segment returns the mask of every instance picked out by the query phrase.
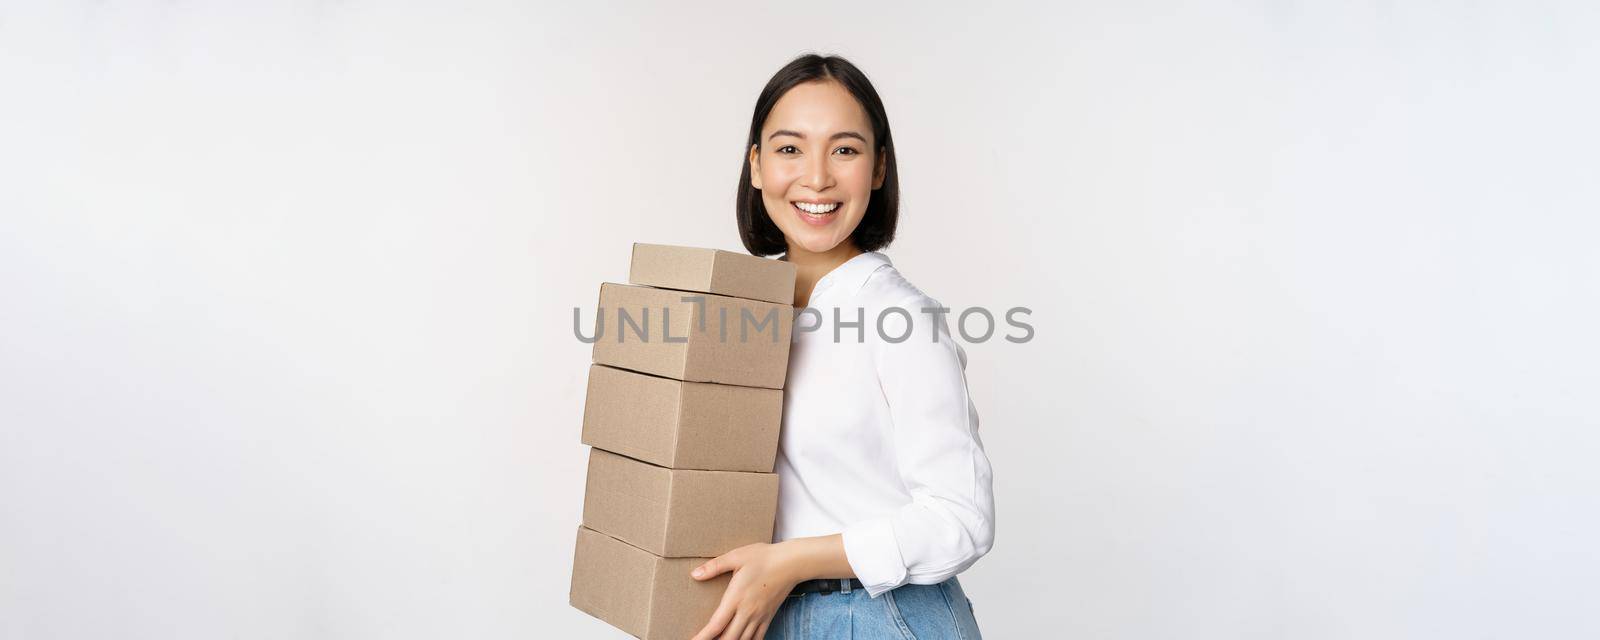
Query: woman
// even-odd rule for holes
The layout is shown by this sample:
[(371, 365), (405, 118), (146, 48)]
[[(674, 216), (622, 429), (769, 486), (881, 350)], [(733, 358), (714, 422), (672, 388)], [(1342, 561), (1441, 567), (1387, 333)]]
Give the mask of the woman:
[(971, 606), (955, 576), (991, 549), (995, 525), (990, 466), (977, 433), (978, 419), (966, 392), (964, 351), (953, 341), (940, 304), (910, 284), (878, 250), (892, 241), (898, 215), (897, 171), (884, 105), (863, 73), (843, 58), (805, 55), (779, 70), (758, 97), (737, 204), (739, 228), (747, 249), (755, 255), (779, 254), (797, 266), (796, 320), (786, 388), (782, 434), (776, 466), (781, 486), (774, 543), (743, 546), (696, 567), (692, 577), (703, 580), (731, 571), (733, 575), (718, 608), (696, 639), (980, 638)]

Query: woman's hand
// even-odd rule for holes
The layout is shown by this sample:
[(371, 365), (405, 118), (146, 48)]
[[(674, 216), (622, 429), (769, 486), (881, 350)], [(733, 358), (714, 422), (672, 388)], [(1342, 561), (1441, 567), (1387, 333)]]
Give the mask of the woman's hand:
[(793, 587), (801, 581), (816, 578), (853, 578), (854, 574), (845, 555), (841, 534), (824, 536), (795, 538), (774, 544), (758, 543), (737, 548), (697, 567), (691, 574), (697, 580), (706, 580), (729, 571), (734, 572), (719, 606), (708, 624), (693, 640), (758, 640), (763, 638), (775, 614)]
[(796, 574), (792, 556), (788, 553), (793, 546), (782, 542), (776, 544), (756, 543), (737, 548), (697, 567), (690, 575), (698, 580), (706, 580), (731, 570), (733, 574), (719, 606), (707, 625), (695, 636), (694, 640), (732, 639), (737, 640), (758, 640), (763, 638), (772, 619), (791, 589), (803, 579)]

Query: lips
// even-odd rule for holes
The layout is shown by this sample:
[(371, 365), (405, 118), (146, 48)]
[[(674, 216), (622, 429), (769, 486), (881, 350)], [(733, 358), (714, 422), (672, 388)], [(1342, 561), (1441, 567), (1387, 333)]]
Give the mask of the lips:
[(822, 203), (817, 203), (802, 201), (792, 201), (795, 207), (807, 213), (816, 214), (821, 214), (830, 213), (839, 207), (840, 203), (836, 202)]
[(831, 223), (842, 205), (838, 202), (820, 203), (800, 201), (791, 201), (791, 205), (800, 219), (811, 225), (822, 226)]

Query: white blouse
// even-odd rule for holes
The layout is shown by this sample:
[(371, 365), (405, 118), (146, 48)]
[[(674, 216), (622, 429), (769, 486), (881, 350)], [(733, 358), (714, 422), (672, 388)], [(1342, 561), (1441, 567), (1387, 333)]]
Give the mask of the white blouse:
[(936, 584), (964, 570), (990, 550), (995, 536), (991, 468), (978, 433), (978, 415), (970, 400), (964, 375), (966, 353), (953, 339), (943, 314), (922, 311), (942, 306), (909, 283), (882, 253), (866, 252), (848, 260), (818, 281), (807, 306), (796, 318), (784, 397), (784, 412), (776, 466), (780, 489), (774, 541), (841, 533), (849, 564), (872, 598), (903, 584)]

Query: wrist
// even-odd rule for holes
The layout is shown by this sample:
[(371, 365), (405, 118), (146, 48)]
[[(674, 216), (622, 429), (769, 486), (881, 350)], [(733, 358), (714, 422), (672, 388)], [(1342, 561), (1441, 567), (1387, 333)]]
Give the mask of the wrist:
[(797, 538), (776, 543), (775, 547), (778, 572), (781, 578), (790, 583), (797, 583), (813, 578), (809, 574), (805, 538)]

